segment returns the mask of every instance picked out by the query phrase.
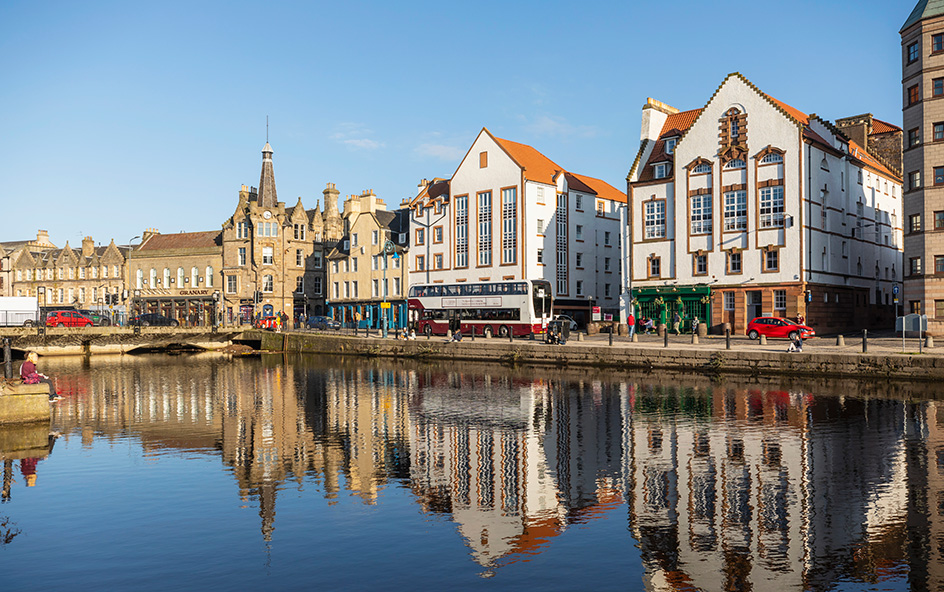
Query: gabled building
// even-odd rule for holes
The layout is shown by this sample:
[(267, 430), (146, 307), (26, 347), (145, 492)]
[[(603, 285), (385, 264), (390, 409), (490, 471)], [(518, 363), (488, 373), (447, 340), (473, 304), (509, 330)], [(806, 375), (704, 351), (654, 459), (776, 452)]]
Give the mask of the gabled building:
[(619, 312), (620, 270), (620, 213), (625, 207), (625, 195), (602, 180), (569, 172), (531, 146), (498, 138), (483, 128), (450, 179), (421, 185), (418, 195), (410, 201), (412, 230), (410, 238), (410, 284), (494, 281), (521, 279), (547, 279), (554, 287), (554, 313), (566, 313), (582, 324), (590, 321), (592, 307), (599, 306), (605, 314)]
[[(358, 319), (361, 327), (382, 328), (385, 318), (388, 331), (406, 327), (407, 261), (409, 218), (407, 210), (386, 211), (384, 201), (368, 190), (359, 195), (352, 195), (344, 201), (341, 223), (342, 235), (327, 254), (329, 292), (327, 296), (327, 307), (330, 315), (351, 328)], [(333, 202), (328, 200), (329, 208), (336, 203), (336, 189)]]
[(682, 112), (651, 98), (643, 109), (641, 145), (628, 177), (629, 206), (628, 233), (631, 298), (627, 304), (639, 315), (666, 322), (678, 310), (688, 326), (693, 315), (720, 331), (725, 327), (742, 334), (751, 318), (762, 316), (800, 317), (821, 332), (836, 332), (865, 327), (891, 327), (894, 319), (893, 288), (902, 275), (902, 200), (900, 176), (880, 159), (852, 141), (828, 121), (804, 113), (767, 95), (738, 73), (729, 75), (702, 108)]

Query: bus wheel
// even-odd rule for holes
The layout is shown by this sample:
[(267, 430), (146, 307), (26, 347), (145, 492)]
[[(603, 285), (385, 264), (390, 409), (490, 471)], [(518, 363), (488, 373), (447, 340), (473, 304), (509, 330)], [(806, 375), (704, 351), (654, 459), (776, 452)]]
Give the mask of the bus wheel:
[(510, 335), (510, 330), (507, 326), (503, 325), (499, 327), (499, 337), (504, 338), (508, 337), (509, 333)]
[(423, 331), (424, 335), (428, 337), (432, 335), (432, 329), (431, 325), (428, 324), (424, 326)]
[(491, 327), (490, 326), (486, 326), (483, 330), (483, 337), (488, 338), (492, 338), (493, 336), (493, 331)]

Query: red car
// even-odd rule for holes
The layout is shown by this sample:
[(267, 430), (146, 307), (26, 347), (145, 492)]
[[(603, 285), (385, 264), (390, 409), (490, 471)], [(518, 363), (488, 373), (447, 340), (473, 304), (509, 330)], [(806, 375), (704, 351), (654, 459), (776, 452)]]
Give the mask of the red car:
[(815, 336), (815, 331), (808, 326), (799, 324), (786, 318), (774, 317), (757, 317), (750, 321), (747, 328), (747, 336), (751, 339), (757, 339), (760, 335), (764, 335), (770, 338), (793, 338), (795, 334), (799, 334), (804, 340)]
[(47, 327), (79, 327), (92, 326), (94, 323), (90, 318), (76, 311), (62, 310), (48, 312), (46, 319), (46, 323)]

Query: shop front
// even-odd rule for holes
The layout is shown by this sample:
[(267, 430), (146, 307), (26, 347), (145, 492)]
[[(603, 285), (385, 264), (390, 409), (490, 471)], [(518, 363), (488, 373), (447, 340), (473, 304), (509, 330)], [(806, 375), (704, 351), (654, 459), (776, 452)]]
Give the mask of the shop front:
[(135, 294), (136, 301), (134, 309), (137, 314), (158, 314), (177, 321), (181, 327), (196, 327), (213, 326), (219, 323), (221, 319), (217, 318), (218, 306), (218, 294), (210, 290), (181, 290), (177, 294), (161, 293), (151, 290), (141, 290), (139, 294)]
[(680, 318), (680, 331), (690, 332), (695, 318), (707, 328), (711, 323), (711, 288), (705, 285), (688, 286), (666, 286), (632, 289), (632, 311), (638, 322), (644, 319), (651, 319), (655, 326), (668, 326), (671, 330), (673, 317), (677, 312)]

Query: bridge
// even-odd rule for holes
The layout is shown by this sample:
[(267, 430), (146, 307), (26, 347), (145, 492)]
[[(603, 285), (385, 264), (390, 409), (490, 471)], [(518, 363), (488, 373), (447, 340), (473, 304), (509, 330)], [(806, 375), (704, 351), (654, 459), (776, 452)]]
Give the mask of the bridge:
[(241, 328), (220, 328), (215, 331), (205, 327), (195, 328), (167, 327), (115, 327), (45, 328), (44, 332), (38, 328), (2, 327), (0, 331), (0, 339), (9, 338), (11, 347), (15, 352), (35, 351), (40, 355), (81, 355), (139, 353), (151, 351), (217, 350), (232, 344), (234, 340), (247, 342), (251, 345), (259, 339), (243, 333), (253, 333)]

